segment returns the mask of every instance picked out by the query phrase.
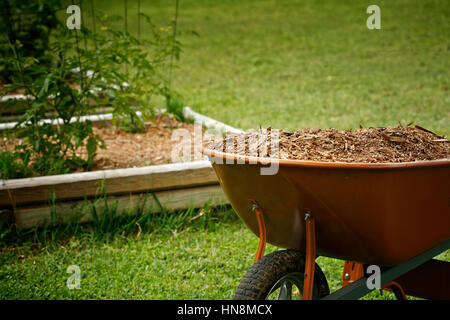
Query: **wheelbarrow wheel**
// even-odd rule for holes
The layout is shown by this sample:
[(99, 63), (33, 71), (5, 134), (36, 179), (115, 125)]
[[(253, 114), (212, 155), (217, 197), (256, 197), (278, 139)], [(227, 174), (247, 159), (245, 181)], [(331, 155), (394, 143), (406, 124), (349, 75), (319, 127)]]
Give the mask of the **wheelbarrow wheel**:
[[(301, 299), (301, 295), (303, 291), (303, 287), (305, 264), (306, 259), (304, 254), (298, 251), (288, 249), (274, 252), (265, 256), (256, 262), (248, 271), (241, 281), (235, 293), (234, 300), (270, 300), (274, 299), (283, 300), (290, 300), (296, 298)], [(313, 294), (313, 299), (319, 299), (329, 294), (329, 287), (325, 275), (317, 264), (315, 264)]]

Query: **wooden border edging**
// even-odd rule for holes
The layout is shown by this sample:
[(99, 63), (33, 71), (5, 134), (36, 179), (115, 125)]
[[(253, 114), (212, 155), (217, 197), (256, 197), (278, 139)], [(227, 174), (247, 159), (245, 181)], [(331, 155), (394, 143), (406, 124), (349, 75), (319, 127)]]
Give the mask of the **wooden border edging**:
[[(24, 229), (42, 225), (46, 221), (50, 221), (52, 207), (49, 203), (51, 199), (55, 199), (55, 208), (61, 221), (65, 222), (76, 213), (84, 215), (80, 222), (93, 220), (89, 213), (90, 206), (94, 205), (98, 212), (102, 212), (105, 206), (105, 201), (101, 197), (105, 191), (108, 197), (107, 201), (110, 205), (117, 201), (119, 213), (125, 209), (133, 209), (142, 203), (145, 195), (150, 193), (157, 197), (158, 202), (152, 197), (146, 197), (145, 208), (153, 208), (155, 213), (161, 210), (160, 205), (169, 210), (185, 209), (191, 206), (200, 207), (207, 203), (213, 206), (229, 203), (220, 186), (216, 175), (209, 161), (203, 160), (194, 162), (175, 163), (134, 168), (105, 170), (21, 179), (0, 180), (0, 218), (8, 220), (11, 215), (18, 229)], [(242, 133), (242, 131), (205, 116), (186, 107), (182, 109), (185, 118), (200, 122), (204, 127), (222, 132)], [(105, 115), (93, 115), (97, 120), (104, 120)], [(86, 202), (90, 203), (89, 207)]]
[(104, 170), (49, 176), (19, 179), (3, 180), (0, 186), (0, 207), (30, 204), (47, 203), (54, 195), (57, 200), (69, 200), (89, 198), (102, 194), (102, 186), (108, 194), (121, 194), (174, 189), (196, 186), (217, 184), (218, 180), (208, 160), (160, 165), (135, 168)]
[[(208, 203), (212, 206), (228, 203), (228, 201), (219, 185), (207, 186), (157, 192), (152, 194), (159, 200), (157, 202), (151, 194), (147, 195), (143, 193), (127, 196), (114, 197), (108, 198), (108, 207), (117, 202), (117, 214), (121, 214), (125, 210), (131, 212), (139, 207), (145, 210), (150, 209), (154, 213), (161, 212), (160, 203), (166, 210), (172, 210), (185, 209), (191, 206), (197, 208), (201, 207)], [(60, 223), (65, 223), (76, 215), (80, 216), (80, 222), (88, 222), (94, 220), (91, 213), (93, 205), (99, 217), (103, 214), (106, 205), (104, 199), (100, 198), (101, 199), (88, 201), (56, 202), (55, 209)], [(42, 225), (51, 220), (51, 213), (53, 208), (50, 204), (43, 206), (32, 206), (16, 209), (14, 215), (17, 229), (27, 229)]]

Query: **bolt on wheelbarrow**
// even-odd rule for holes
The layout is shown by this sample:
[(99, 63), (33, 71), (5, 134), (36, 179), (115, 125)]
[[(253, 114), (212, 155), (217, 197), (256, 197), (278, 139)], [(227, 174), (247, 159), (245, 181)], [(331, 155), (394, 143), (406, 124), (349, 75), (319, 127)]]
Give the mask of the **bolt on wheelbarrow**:
[[(237, 289), (234, 299), (291, 299), (293, 295), (301, 295), (303, 299), (357, 299), (376, 289), (391, 290), (398, 299), (406, 299), (407, 295), (431, 299), (450, 299), (450, 262), (432, 259), (450, 248), (450, 159), (397, 163), (352, 163), (270, 159), (226, 153), (204, 148), (203, 152), (209, 157), (221, 185), (232, 206), (241, 219), (260, 240), (254, 263), (242, 280)], [(330, 294), (326, 278), (316, 261), (318, 255), (345, 260), (342, 276), (342, 288)], [(272, 175), (262, 175), (260, 170), (274, 162), (278, 164), (278, 171)], [(285, 249), (263, 256), (266, 242)], [(376, 274), (380, 275), (374, 286), (370, 282)]]

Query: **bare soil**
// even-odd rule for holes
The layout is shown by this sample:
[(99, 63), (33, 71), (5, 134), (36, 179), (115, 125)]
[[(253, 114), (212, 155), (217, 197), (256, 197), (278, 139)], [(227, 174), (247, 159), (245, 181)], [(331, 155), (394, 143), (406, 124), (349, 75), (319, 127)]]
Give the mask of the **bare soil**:
[(317, 129), (303, 129), (293, 132), (279, 131), (279, 144), (274, 143), (275, 136), (271, 128), (240, 135), (231, 135), (222, 141), (209, 144), (209, 148), (224, 152), (263, 157), (274, 157), (282, 159), (304, 160), (330, 162), (395, 163), (427, 160), (450, 159), (450, 141), (446, 138), (419, 126), (412, 126), (408, 125), (388, 128), (362, 128), (355, 130)]

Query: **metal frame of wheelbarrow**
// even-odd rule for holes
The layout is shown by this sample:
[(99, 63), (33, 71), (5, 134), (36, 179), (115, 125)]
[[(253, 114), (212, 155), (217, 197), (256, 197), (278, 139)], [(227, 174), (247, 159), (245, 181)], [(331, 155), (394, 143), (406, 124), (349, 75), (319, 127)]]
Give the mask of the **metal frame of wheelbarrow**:
[[(440, 264), (433, 260), (432, 258), (449, 249), (450, 247), (450, 238), (442, 243), (423, 253), (403, 263), (390, 267), (381, 268), (380, 281), (381, 289), (388, 289), (390, 286), (394, 292), (398, 289), (404, 298), (408, 291), (405, 292), (401, 284), (395, 280), (402, 277), (400, 276), (408, 275), (409, 272), (414, 272), (414, 270), (422, 265), (439, 266)], [(368, 277), (365, 275), (353, 282), (352, 282), (333, 293), (323, 298), (323, 300), (344, 300), (357, 299), (376, 289), (369, 289), (367, 285)], [(441, 275), (441, 273), (426, 272), (422, 272), (421, 277), (428, 278), (427, 281), (433, 286), (440, 285), (436, 278), (437, 275)], [(448, 270), (448, 262), (442, 262), (445, 266)], [(399, 297), (398, 292), (395, 296)], [(420, 276), (417, 273), (415, 277)]]
[[(392, 290), (398, 299), (406, 299), (406, 294), (410, 292), (419, 292), (423, 293), (422, 297), (433, 297), (429, 292), (439, 285), (439, 276), (445, 275), (450, 279), (450, 263), (431, 259), (434, 257), (449, 249), (450, 249), (450, 238), (442, 243), (423, 253), (403, 263), (390, 267), (380, 267), (380, 290)], [(343, 276), (343, 287), (331, 294), (321, 299), (324, 300), (347, 300), (358, 299), (378, 288), (371, 288), (367, 285), (368, 277), (365, 271), (367, 266), (357, 263), (345, 261)], [(305, 212), (306, 238), (306, 257), (304, 277), (303, 300), (311, 300), (313, 291), (314, 271), (316, 256), (316, 234), (315, 221), (310, 212)], [(263, 212), (255, 200), (251, 199), (253, 203), (252, 209), (256, 216), (259, 230), (259, 243), (254, 262), (256, 262), (263, 257), (266, 243), (266, 231)], [(412, 289), (404, 291), (404, 287), (406, 283), (416, 282), (420, 278), (425, 278), (428, 285), (419, 284), (417, 285), (412, 284)], [(443, 289), (447, 291), (440, 297), (438, 293), (435, 297), (442, 298), (449, 298), (449, 291), (448, 286)], [(353, 269), (353, 273), (349, 269)]]

